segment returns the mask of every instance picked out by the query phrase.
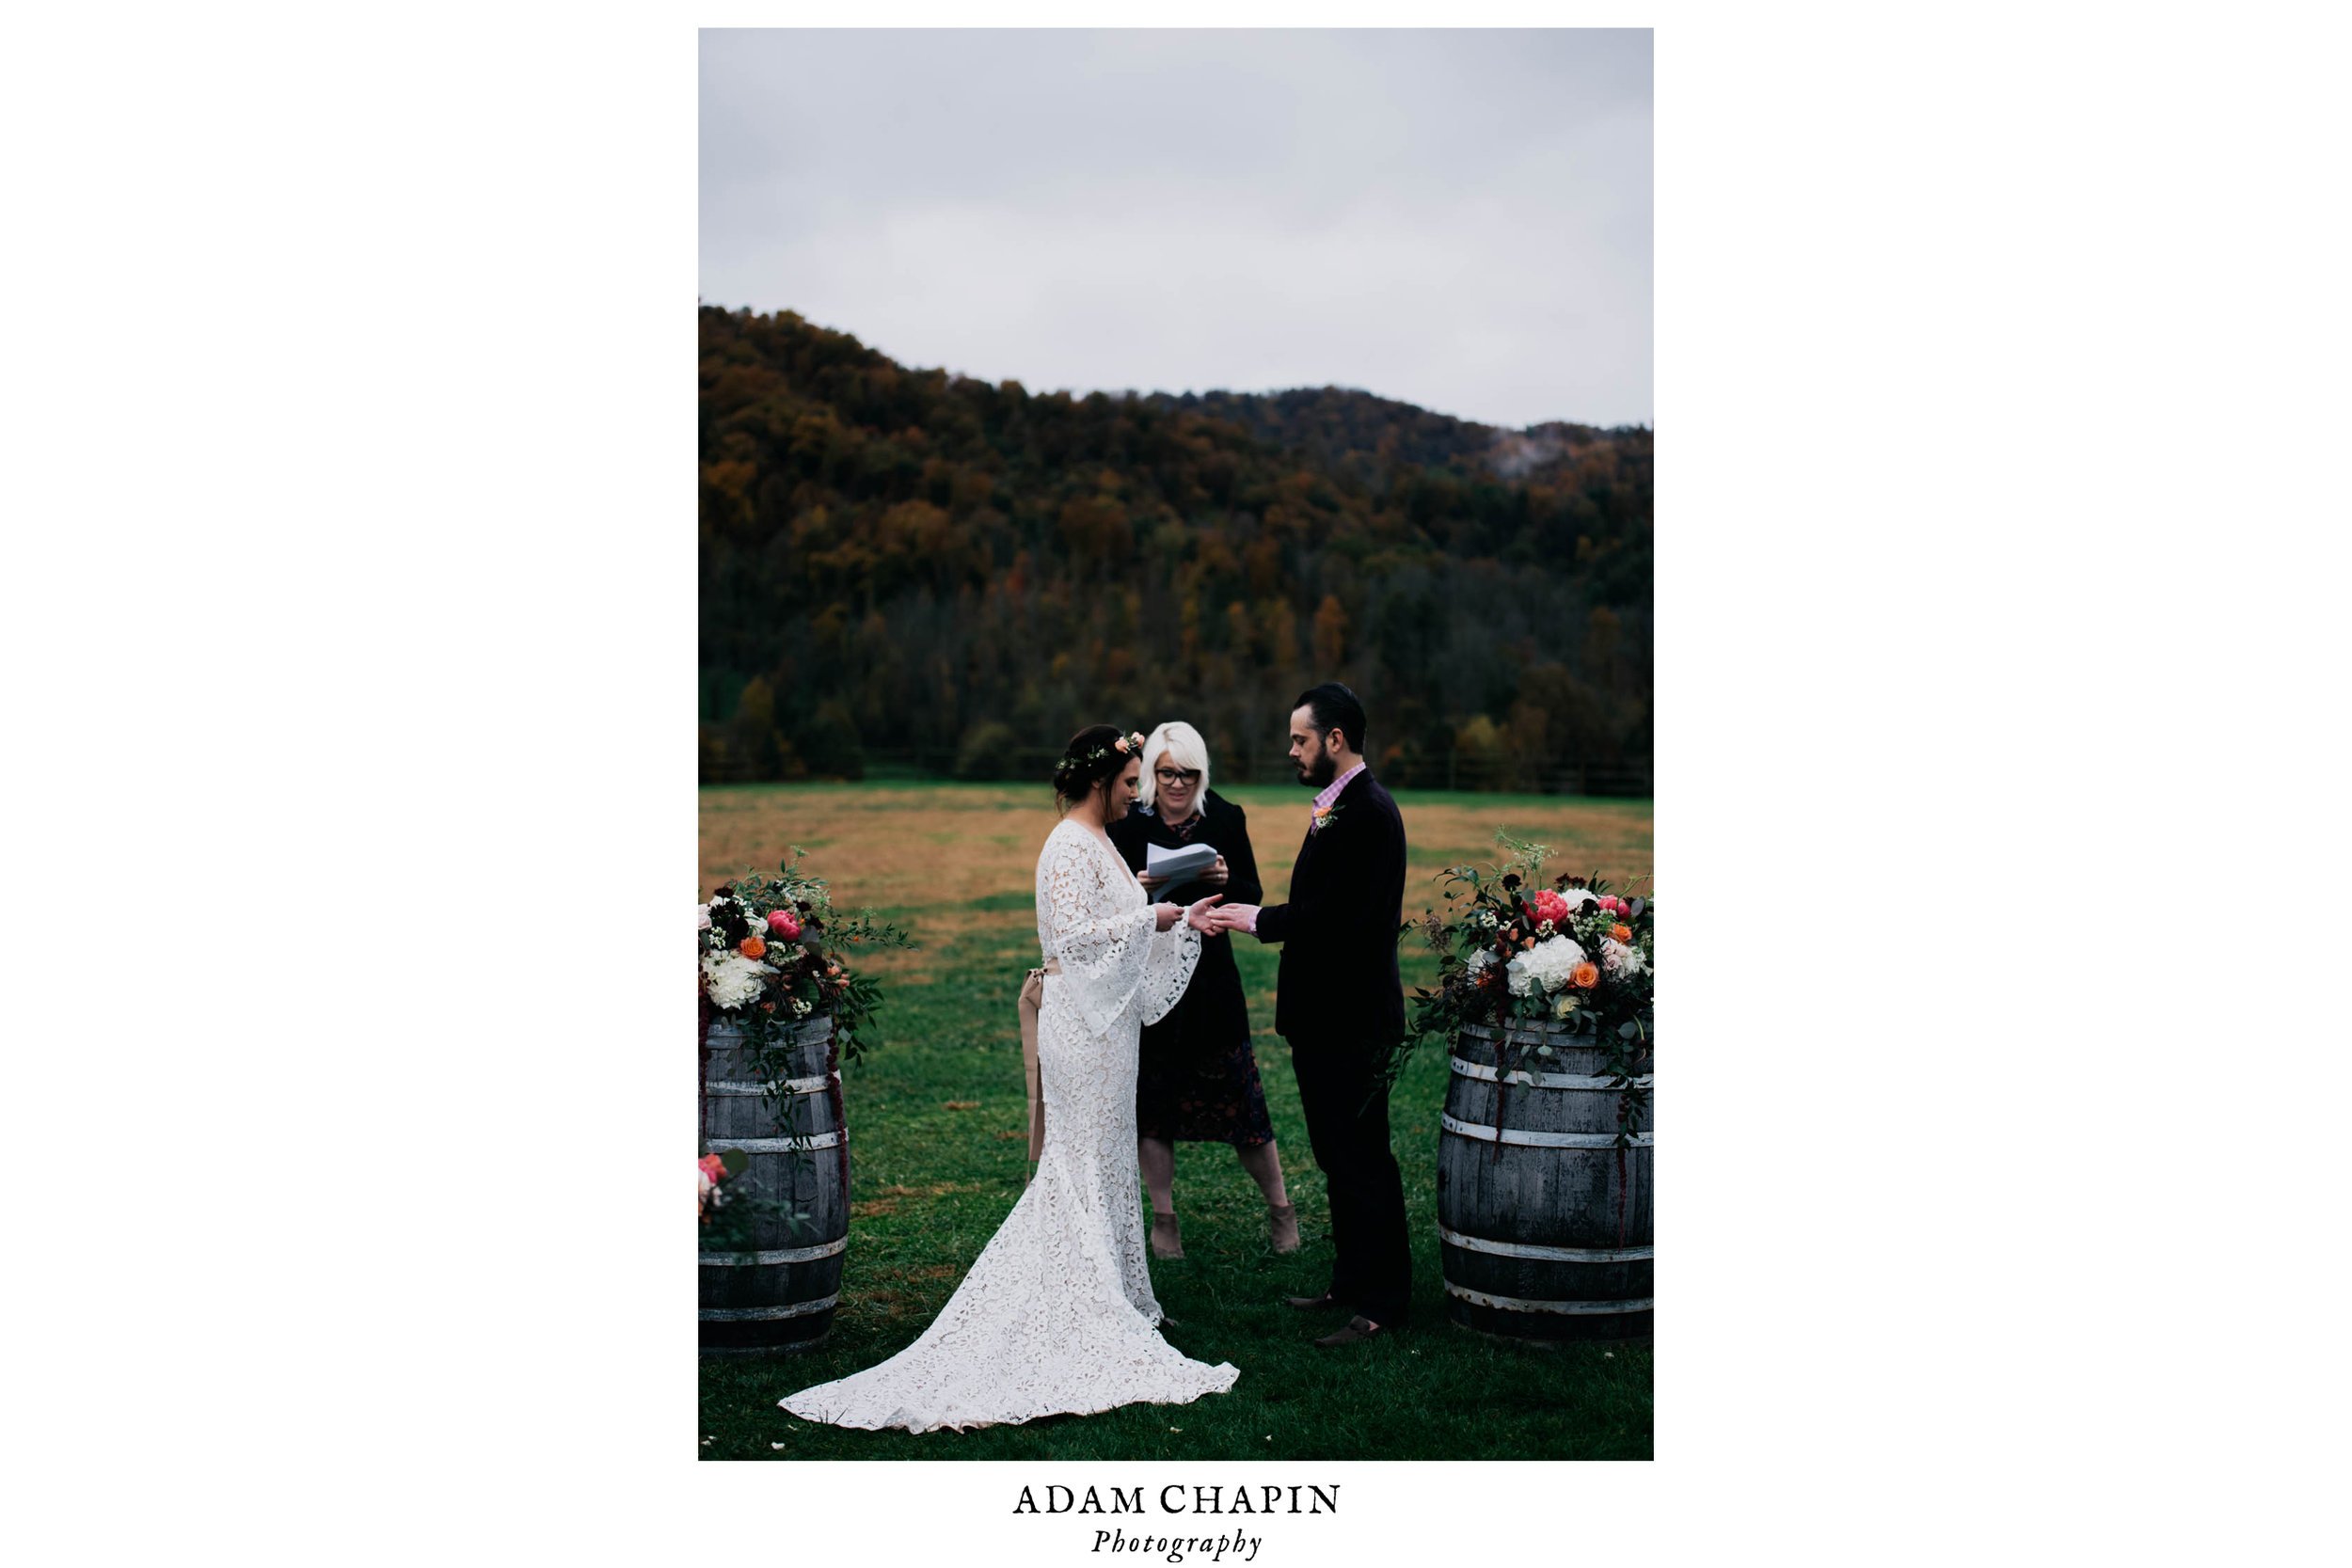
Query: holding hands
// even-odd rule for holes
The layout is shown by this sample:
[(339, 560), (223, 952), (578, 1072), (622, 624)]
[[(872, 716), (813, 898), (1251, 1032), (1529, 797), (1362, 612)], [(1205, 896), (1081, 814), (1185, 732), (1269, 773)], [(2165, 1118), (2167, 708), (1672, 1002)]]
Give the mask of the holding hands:
[(1155, 904), (1156, 929), (1163, 932), (1171, 928), (1181, 919), (1203, 934), (1212, 934), (1219, 928), (1210, 923), (1216, 918), (1216, 911), (1211, 908), (1222, 898), (1223, 895), (1212, 895), (1186, 908), (1166, 903)]
[(1235, 930), (1255, 933), (1256, 906), (1247, 905), (1224, 906), (1206, 912), (1206, 923), (1199, 927), (1208, 934), (1219, 934)]

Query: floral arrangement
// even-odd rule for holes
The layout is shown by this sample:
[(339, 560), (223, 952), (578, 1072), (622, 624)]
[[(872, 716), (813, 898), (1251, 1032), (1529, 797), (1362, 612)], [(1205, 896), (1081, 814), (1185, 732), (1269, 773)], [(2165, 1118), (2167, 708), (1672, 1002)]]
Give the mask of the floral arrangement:
[(712, 1153), (702, 1156), (698, 1161), (698, 1222), (707, 1227), (710, 1224), (715, 1211), (725, 1209), (730, 1195), (723, 1191), (722, 1184), (729, 1174), (722, 1154)]
[(783, 1219), (795, 1234), (803, 1230), (813, 1216), (780, 1200), (766, 1197), (738, 1180), (748, 1167), (750, 1158), (739, 1149), (729, 1148), (702, 1155), (697, 1161), (699, 1250), (705, 1253), (740, 1253), (753, 1250), (755, 1229), (764, 1219)]
[(1107, 746), (1098, 746), (1078, 756), (1066, 756), (1056, 766), (1055, 780), (1058, 784), (1115, 752), (1123, 756), (1142, 756), (1146, 737), (1140, 733), (1130, 733), (1114, 738)]
[(819, 1013), (831, 1014), (841, 1060), (854, 1061), (879, 1038), (871, 1021), (882, 998), (878, 985), (844, 961), (847, 948), (912, 947), (905, 933), (864, 911), (846, 917), (835, 911), (827, 881), (800, 872), (803, 851), (796, 847), (776, 877), (747, 876), (719, 888), (709, 901), (696, 907), (701, 992), (709, 1011), (737, 1024), (755, 1050), (764, 1052), (787, 1036), (790, 1026)]
[[(1455, 865), (1439, 874), (1451, 910), (1427, 911), (1417, 925), (1440, 963), (1438, 989), (1417, 988), (1411, 1031), (1389, 1066), (1391, 1082), (1412, 1050), (1424, 1040), (1449, 1041), (1466, 1024), (1486, 1024), (1496, 1029), (1499, 1065), (1505, 1073), (1520, 1069), (1524, 1055), (1551, 1056), (1555, 1048), (1548, 1039), (1510, 1041), (1504, 1034), (1511, 1026), (1548, 1025), (1550, 1036), (1582, 1037), (1611, 1052), (1612, 1072), (1631, 1088), (1634, 1076), (1647, 1068), (1654, 1034), (1654, 908), (1649, 898), (1618, 896), (1599, 877), (1563, 876), (1538, 886), (1548, 848), (1497, 833), (1498, 843), (1516, 852), (1492, 877), (1474, 866)], [(1627, 1096), (1629, 1111), (1646, 1096), (1637, 1091)]]
[[(878, 984), (851, 968), (846, 958), (851, 948), (912, 947), (900, 929), (864, 911), (845, 916), (835, 911), (828, 883), (799, 869), (803, 851), (795, 847), (775, 877), (747, 876), (717, 889), (711, 899), (696, 907), (703, 1070), (708, 1072), (708, 1030), (722, 1019), (739, 1028), (759, 1082), (767, 1085), (768, 1102), (780, 1117), (789, 1117), (794, 1101), (781, 1086), (789, 1075), (793, 1027), (819, 1014), (831, 1016), (835, 1061), (854, 1061), (880, 1039), (871, 1021), (882, 998)], [(698, 1158), (698, 1213), (705, 1251), (741, 1250), (761, 1217), (785, 1217), (796, 1227), (805, 1217), (772, 1199), (729, 1188), (730, 1178), (740, 1176), (747, 1159), (739, 1149), (723, 1148)]]

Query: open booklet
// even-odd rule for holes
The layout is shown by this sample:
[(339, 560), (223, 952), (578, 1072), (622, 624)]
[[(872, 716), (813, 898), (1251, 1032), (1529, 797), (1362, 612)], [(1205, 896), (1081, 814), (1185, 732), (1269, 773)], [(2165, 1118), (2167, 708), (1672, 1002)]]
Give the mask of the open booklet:
[(1147, 847), (1147, 863), (1145, 870), (1148, 874), (1168, 879), (1158, 890), (1162, 894), (1197, 878), (1212, 867), (1219, 855), (1214, 847), (1204, 844), (1190, 845), (1179, 849), (1168, 849), (1154, 843)]

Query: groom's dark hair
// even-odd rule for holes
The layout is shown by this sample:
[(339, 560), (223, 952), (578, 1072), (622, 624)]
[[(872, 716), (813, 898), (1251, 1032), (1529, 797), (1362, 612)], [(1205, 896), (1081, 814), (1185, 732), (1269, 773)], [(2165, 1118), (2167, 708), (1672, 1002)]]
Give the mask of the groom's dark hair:
[(1354, 692), (1346, 685), (1334, 682), (1321, 685), (1300, 694), (1293, 704), (1293, 710), (1302, 707), (1311, 709), (1315, 727), (1326, 736), (1335, 728), (1343, 732), (1351, 750), (1360, 754), (1370, 755), (1364, 730), (1366, 721), (1363, 707)]

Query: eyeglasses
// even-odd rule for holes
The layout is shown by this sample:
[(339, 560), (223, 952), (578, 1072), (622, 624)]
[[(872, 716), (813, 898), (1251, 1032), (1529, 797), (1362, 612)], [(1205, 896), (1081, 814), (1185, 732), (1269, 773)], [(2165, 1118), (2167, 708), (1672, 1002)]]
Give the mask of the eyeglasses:
[(1173, 786), (1197, 782), (1200, 775), (1198, 771), (1187, 771), (1180, 772), (1162, 768), (1155, 770), (1155, 779), (1163, 785)]

